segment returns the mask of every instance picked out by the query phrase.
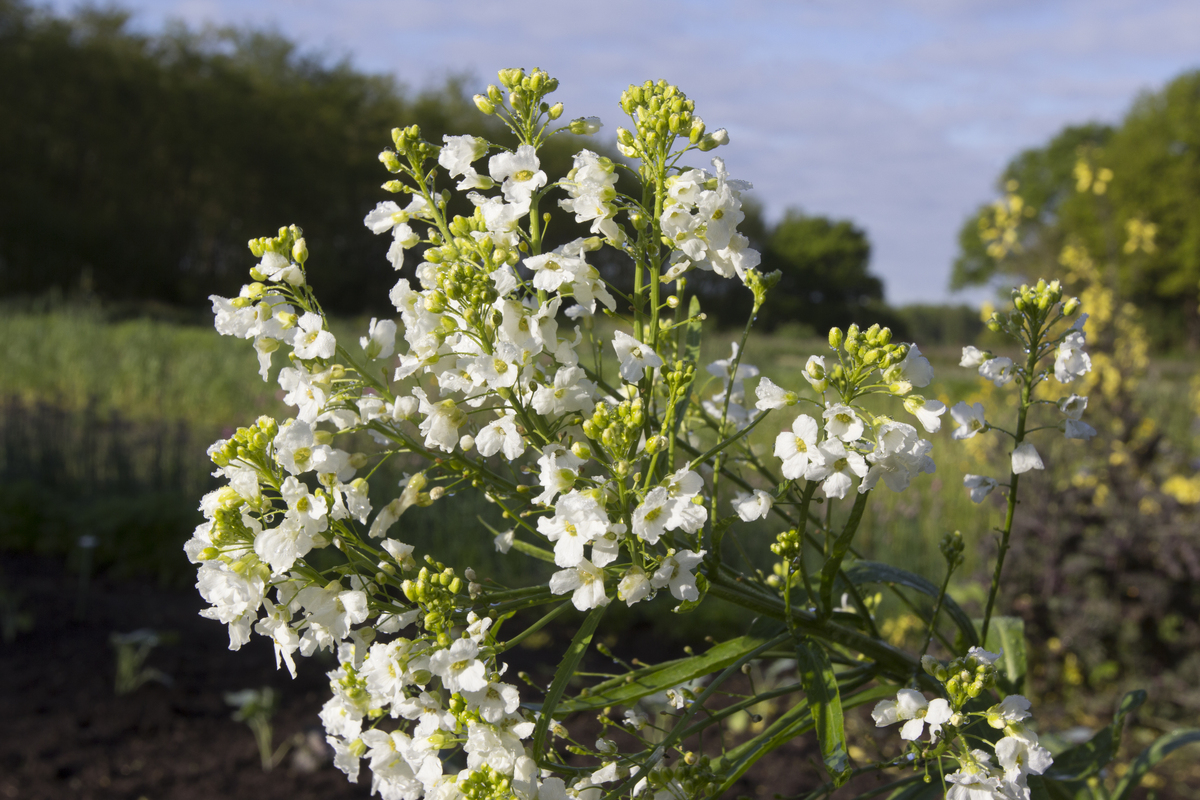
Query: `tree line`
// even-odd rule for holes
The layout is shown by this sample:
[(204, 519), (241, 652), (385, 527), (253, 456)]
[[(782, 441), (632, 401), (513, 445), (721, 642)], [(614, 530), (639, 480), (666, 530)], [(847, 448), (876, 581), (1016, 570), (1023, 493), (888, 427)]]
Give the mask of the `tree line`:
[[(6, 185), (0, 196), (0, 294), (11, 297), (84, 289), (108, 301), (202, 309), (210, 293), (236, 294), (250, 261), (245, 241), (293, 222), (304, 228), (310, 251), (310, 277), (333, 312), (387, 313), (385, 297), (396, 276), (384, 257), (389, 243), (362, 227), (363, 215), (386, 195), (379, 186), (388, 177), (377, 160), (394, 126), (418, 123), (426, 139), (439, 142), (443, 134), (471, 133), (504, 142), (508, 132), (476, 110), (462, 79), (414, 93), (389, 76), (363, 74), (346, 62), (309, 54), (278, 34), (232, 28), (192, 30), (177, 24), (151, 36), (133, 30), (128, 11), (87, 9), (62, 17), (19, 0), (0, 0), (0, 170)], [(817, 331), (852, 322), (899, 322), (883, 304), (883, 285), (869, 270), (870, 246), (865, 231), (851, 223), (790, 210), (776, 226), (764, 223), (761, 208), (749, 203), (744, 228), (763, 255), (763, 270), (781, 269), (785, 276), (759, 321), (767, 327), (796, 322)], [(722, 323), (741, 325), (750, 309), (750, 293), (733, 283), (697, 273), (691, 281), (710, 315)], [(577, 137), (553, 138), (542, 158), (549, 174), (566, 174)], [(561, 238), (579, 234), (569, 220), (560, 220), (554, 228)], [(618, 281), (626, 281), (621, 264), (600, 265)], [(599, 141), (585, 145), (620, 159)]]

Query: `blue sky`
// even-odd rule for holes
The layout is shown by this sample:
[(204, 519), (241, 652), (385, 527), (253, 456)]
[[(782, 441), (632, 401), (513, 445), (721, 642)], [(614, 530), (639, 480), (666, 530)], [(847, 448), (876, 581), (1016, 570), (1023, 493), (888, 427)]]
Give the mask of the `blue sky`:
[[(687, 91), (710, 128), (727, 127), (732, 143), (719, 151), (733, 176), (751, 181), (772, 220), (789, 207), (851, 219), (867, 230), (873, 246), (872, 270), (885, 280), (890, 302), (978, 300), (983, 294), (950, 295), (947, 286), (959, 227), (976, 206), (993, 198), (995, 177), (1019, 150), (1041, 144), (1066, 124), (1120, 119), (1139, 91), (1159, 88), (1178, 73), (1200, 67), (1200, 4), (1194, 0), (790, 0), (610, 0), (590, 3), (538, 0), (123, 0), (139, 27), (157, 30), (166, 20), (271, 27), (309, 48), (348, 58), (361, 69), (394, 74), (413, 89), (439, 83), (449, 74), (473, 74), (482, 89), (502, 66), (542, 67), (560, 79), (567, 116), (600, 115), (610, 134), (621, 121), (615, 101), (628, 83), (664, 77)], [(57, 0), (51, 7), (67, 12), (77, 4)]]

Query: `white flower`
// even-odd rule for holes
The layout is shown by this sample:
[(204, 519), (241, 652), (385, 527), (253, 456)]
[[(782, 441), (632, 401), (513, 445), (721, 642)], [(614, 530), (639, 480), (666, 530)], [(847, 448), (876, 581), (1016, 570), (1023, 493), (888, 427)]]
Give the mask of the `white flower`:
[(524, 437), (518, 432), (513, 416), (510, 414), (492, 421), (481, 429), (475, 439), (475, 445), (479, 453), (485, 457), (489, 457), (502, 450), (506, 459), (513, 461), (526, 451)]
[(539, 480), (544, 490), (534, 501), (545, 505), (551, 504), (557, 494), (568, 491), (573, 487), (580, 468), (585, 462), (561, 445), (547, 445), (538, 461), (540, 469)]
[(984, 476), (969, 474), (965, 474), (963, 484), (969, 490), (971, 500), (976, 503), (980, 503), (986, 497), (999, 485), (995, 479)]
[[(853, 484), (853, 475), (861, 479), (869, 473), (865, 459), (858, 452), (846, 448), (840, 440), (830, 438), (818, 446), (822, 463), (819, 477), (824, 480), (821, 487), (826, 497), (844, 498)], [(815, 473), (813, 479), (817, 479)]]
[(864, 429), (864, 423), (853, 409), (843, 404), (833, 404), (825, 409), (823, 416), (826, 421), (826, 430), (828, 435), (849, 443), (856, 441), (862, 436)]
[(254, 549), (257, 556), (271, 567), (273, 575), (281, 575), (290, 570), (295, 560), (307, 554), (313, 546), (313, 534), (318, 532), (307, 527), (294, 517), (287, 517), (277, 527), (263, 531), (256, 536), (254, 543)]
[(614, 335), (613, 344), (614, 349), (620, 362), (620, 374), (624, 380), (630, 383), (636, 383), (644, 377), (648, 371), (662, 366), (663, 362), (661, 358), (653, 349), (622, 331), (616, 331)]
[(979, 366), (990, 358), (990, 354), (973, 346), (964, 346), (962, 352), (962, 357), (960, 363), (960, 367), (974, 368)]
[(904, 408), (916, 417), (926, 431), (932, 433), (937, 432), (941, 425), (941, 417), (946, 411), (945, 404), (937, 400), (928, 400), (919, 395), (912, 395), (904, 400)]
[(670, 587), (671, 594), (680, 601), (695, 601), (699, 599), (699, 594), (692, 571), (702, 560), (706, 552), (703, 550), (698, 553), (688, 550), (682, 550), (665, 558), (649, 580), (654, 588)]
[(496, 551), (503, 554), (509, 552), (515, 540), (515, 529), (511, 529), (496, 535), (493, 540)]
[(1040, 775), (1053, 764), (1053, 759), (1049, 751), (1042, 747), (1018, 737), (1007, 736), (996, 743), (995, 749), (998, 763), (1005, 771), (1005, 781), (1023, 788), (1027, 786), (1026, 776), (1030, 774)]
[(987, 425), (984, 414), (984, 408), (982, 404), (977, 402), (972, 405), (968, 406), (965, 401), (959, 401), (950, 410), (951, 416), (959, 426), (951, 436), (956, 440), (962, 440), (971, 438), (985, 429)]
[(987, 360), (980, 365), (978, 371), (981, 376), (992, 381), (995, 386), (1003, 386), (1012, 380), (1015, 375), (1013, 361), (1005, 356)]
[(455, 136), (443, 135), (444, 145), (438, 155), (438, 163), (447, 170), (450, 177), (463, 177), (457, 186), (458, 190), (486, 189), (491, 187), (492, 181), (478, 174), (472, 164), (488, 151), (488, 143), (484, 139), (468, 135)]
[(489, 172), (493, 180), (500, 184), (507, 202), (518, 206), (524, 205), (523, 215), (527, 209), (533, 192), (546, 185), (547, 179), (546, 173), (540, 170), (540, 163), (535, 150), (531, 145), (521, 144), (515, 153), (501, 153), (489, 158)]
[(465, 424), (467, 417), (466, 413), (459, 409), (453, 400), (449, 399), (434, 403), (430, 401), (421, 393), (419, 412), (427, 416), (419, 425), (419, 429), (425, 436), (424, 445), (428, 448), (436, 446), (446, 452), (453, 452), (459, 441), (458, 428)]
[[(707, 371), (715, 377), (721, 378), (724, 385), (728, 391), (731, 380), (731, 369), (738, 357), (739, 349), (737, 342), (732, 342), (731, 347), (732, 352), (729, 358), (717, 360), (706, 366)], [(736, 375), (732, 376), (733, 392), (734, 396), (744, 395), (743, 381), (748, 378), (752, 378), (759, 375), (758, 367), (745, 363), (739, 363), (736, 371)]]
[(360, 337), (360, 344), (368, 359), (387, 359), (394, 353), (397, 328), (396, 323), (391, 320), (379, 320), (371, 318), (367, 337)]
[(761, 411), (777, 409), (796, 404), (799, 400), (797, 393), (787, 391), (776, 385), (769, 378), (763, 377), (757, 386), (755, 392), (757, 399), (755, 408)]
[(1086, 410), (1088, 398), (1073, 394), (1059, 401), (1058, 406), (1066, 418), (1064, 422), (1064, 432), (1066, 438), (1088, 440), (1097, 434), (1096, 430), (1087, 423), (1081, 421), (1082, 413)]
[(911, 344), (905, 357), (900, 364), (901, 370), (906, 380), (911, 383), (914, 387), (921, 388), (928, 386), (932, 379), (934, 374), (932, 367), (929, 362), (921, 353), (916, 344)]
[(783, 431), (776, 438), (774, 454), (783, 461), (782, 472), (785, 478), (796, 480), (803, 478), (812, 463), (820, 458), (817, 448), (819, 433), (818, 424), (814, 418), (803, 413), (794, 420), (791, 431)]
[(1035, 469), (1040, 470), (1044, 469), (1044, 465), (1040, 456), (1032, 443), (1026, 442), (1020, 445), (1013, 451), (1011, 460), (1013, 473), (1018, 475)]
[(1091, 358), (1082, 350), (1086, 343), (1083, 332), (1071, 331), (1059, 345), (1054, 368), (1056, 379), (1062, 383), (1067, 383), (1091, 370)]
[(406, 213), (393, 201), (384, 201), (377, 204), (375, 208), (365, 216), (364, 223), (371, 231), (377, 235), (388, 231), (395, 225), (408, 218)]
[(872, 465), (858, 488), (859, 494), (871, 490), (881, 477), (892, 491), (900, 492), (906, 489), (914, 476), (921, 473), (934, 473), (936, 468), (928, 453), (932, 447), (930, 441), (917, 438), (916, 428), (903, 423), (888, 422), (880, 428), (875, 450), (866, 457)]
[(607, 605), (609, 601), (604, 588), (604, 571), (585, 558), (577, 566), (554, 573), (550, 578), (549, 587), (553, 594), (563, 594), (573, 591), (572, 602), (578, 610), (583, 611)]
[(476, 691), (464, 691), (463, 695), (472, 709), (478, 710), (485, 721), (495, 724), (500, 722), (505, 716), (514, 714), (520, 706), (519, 692), (516, 687), (505, 683), (491, 682), (484, 689)]
[(1028, 699), (1020, 695), (1007, 695), (1002, 702), (990, 708), (986, 713), (986, 718), (990, 726), (997, 729), (1002, 729), (1011, 722), (1020, 722), (1031, 716), (1029, 711), (1031, 704)]
[[(952, 784), (946, 794), (946, 800), (999, 800), (1010, 796), (1001, 789), (999, 777), (992, 776), (986, 768), (979, 770), (964, 768), (946, 776), (947, 783)], [(975, 751), (986, 757), (981, 751)]]
[(986, 650), (982, 647), (978, 646), (974, 646), (969, 648), (967, 656), (987, 665), (993, 665), (1000, 659), (1003, 654), (1003, 649), (995, 653)]
[(537, 522), (538, 531), (555, 543), (555, 563), (560, 567), (575, 567), (584, 560), (584, 546), (607, 533), (608, 517), (595, 499), (583, 493), (573, 491), (560, 497), (556, 505), (556, 514), (552, 517), (540, 517)]
[(1097, 431), (1089, 424), (1080, 420), (1068, 419), (1064, 421), (1064, 432), (1065, 438), (1070, 439), (1089, 440), (1097, 434)]
[(263, 600), (265, 586), (260, 578), (253, 576), (243, 576), (234, 572), (219, 562), (208, 561), (200, 565), (196, 587), (202, 596), (212, 607), (199, 612), (201, 616), (227, 624), (229, 629), (229, 649), (236, 650), (249, 640), (250, 627), (257, 617), (258, 610)]
[(583, 368), (574, 365), (562, 367), (557, 371), (552, 385), (540, 385), (534, 393), (531, 404), (536, 412), (545, 416), (561, 416), (572, 411), (581, 411), (589, 415), (594, 409), (594, 394), (596, 390), (595, 384), (586, 378)]
[(303, 360), (321, 358), (325, 359), (332, 358), (336, 350), (336, 341), (334, 335), (323, 328), (324, 319), (319, 315), (313, 312), (306, 312), (297, 320), (297, 328), (293, 345), (296, 357)]
[(461, 638), (454, 641), (450, 648), (437, 651), (430, 659), (429, 670), (440, 678), (447, 691), (453, 693), (460, 692), (477, 692), (488, 687), (485, 663), (477, 658), (479, 650), (478, 644), (469, 638)]
[(901, 730), (901, 738), (910, 741), (916, 741), (922, 734), (927, 723), (931, 737), (935, 740), (940, 733), (942, 725), (950, 721), (953, 713), (946, 699), (938, 698), (930, 702), (919, 692), (911, 689), (900, 689), (895, 700), (880, 701), (871, 713), (877, 727), (883, 727), (902, 720), (907, 721)]
[(755, 490), (750, 493), (738, 493), (733, 503), (734, 508), (739, 517), (744, 521), (749, 522), (753, 520), (765, 518), (772, 508), (773, 498), (768, 492), (761, 490)]
[(810, 356), (803, 371), (803, 375), (816, 391), (821, 392), (826, 390), (828, 383), (824, 357)]
[(653, 588), (648, 577), (643, 570), (637, 567), (632, 567), (621, 579), (617, 588), (617, 597), (630, 606), (647, 597)]

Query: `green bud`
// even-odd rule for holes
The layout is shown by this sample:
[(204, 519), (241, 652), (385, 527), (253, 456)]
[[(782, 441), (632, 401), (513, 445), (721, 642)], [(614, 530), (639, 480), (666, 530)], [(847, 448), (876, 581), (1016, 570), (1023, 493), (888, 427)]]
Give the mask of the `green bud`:
[(1080, 304), (1079, 297), (1073, 297), (1064, 302), (1063, 311), (1064, 315), (1068, 316), (1072, 316), (1078, 311)]
[(309, 254), (307, 248), (306, 243), (304, 238), (298, 238), (295, 242), (292, 248), (292, 257), (295, 262), (303, 266), (307, 260)]
[(844, 335), (841, 329), (837, 327), (834, 327), (830, 329), (828, 336), (828, 341), (829, 345), (832, 349), (837, 350), (841, 346), (844, 339)]
[(472, 98), (479, 111), (486, 115), (493, 115), (495, 112), (495, 104), (482, 94), (477, 94)]
[(564, 107), (561, 102), (555, 104), (549, 108), (548, 115), (551, 120), (556, 120), (561, 117)]

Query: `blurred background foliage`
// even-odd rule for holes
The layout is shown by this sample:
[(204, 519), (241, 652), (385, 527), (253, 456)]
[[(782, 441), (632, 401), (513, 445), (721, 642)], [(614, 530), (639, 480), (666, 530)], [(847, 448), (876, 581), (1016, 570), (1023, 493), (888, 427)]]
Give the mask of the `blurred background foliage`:
[[(1119, 125), (1087, 124), (1065, 128), (1042, 147), (1024, 151), (1009, 163), (996, 182), (1000, 190), (1019, 194), (1025, 203), (1016, 239), (1022, 252), (999, 258), (989, 252), (983, 235), (992, 219), (991, 206), (985, 206), (965, 222), (960, 232), (960, 251), (951, 280), (955, 289), (998, 281), (1025, 281), (1039, 277), (1065, 277), (1065, 266), (1058, 261), (1064, 245), (1075, 242), (1112, 267), (1111, 285), (1120, 297), (1144, 311), (1147, 332), (1155, 349), (1198, 348), (1200, 339), (1200, 70), (1182, 74), (1159, 91), (1142, 93)], [(1130, 226), (1155, 225), (1153, 251), (1125, 248)]]
[[(234, 29), (137, 33), (123, 11), (89, 9), (58, 17), (20, 0), (0, 0), (0, 346), (0, 549), (63, 555), (84, 567), (182, 585), (194, 575), (179, 549), (197, 522), (196, 499), (212, 485), (203, 451), (212, 440), (282, 407), (275, 386), (260, 381), (252, 349), (213, 332), (206, 297), (236, 294), (252, 261), (244, 242), (293, 222), (306, 229), (312, 278), (344, 341), (355, 341), (370, 315), (391, 314), (385, 297), (397, 278), (384, 258), (389, 241), (365, 231), (361, 218), (382, 198), (379, 154), (394, 126), (418, 123), (427, 139), (467, 132), (506, 141), (506, 134), (474, 109), (465, 78), (420, 91), (296, 47), (276, 34)], [(963, 224), (953, 286), (1004, 286), (1042, 276), (1062, 278), (1093, 314), (1088, 330), (1096, 370), (1077, 391), (1092, 396), (1087, 418), (1102, 433), (1092, 443), (1046, 447), (1047, 472), (1025, 497), (1006, 571), (1004, 606), (1023, 616), (1030, 634), (1034, 702), (1059, 702), (1062, 723), (1098, 728), (1123, 690), (1144, 685), (1152, 691), (1146, 717), (1162, 729), (1200, 714), (1200, 460), (1195, 349), (1200, 340), (1200, 78), (1197, 71), (1137, 100), (1121, 124), (1069, 126), (1045, 145), (1019, 154), (997, 178), (1001, 201), (983, 206)], [(889, 306), (870, 264), (870, 238), (855, 223), (790, 208), (774, 224), (751, 202), (741, 228), (783, 279), (761, 313), (747, 358), (784, 385), (804, 387), (800, 372), (830, 326), (880, 322), (929, 353), (940, 376), (926, 396), (985, 403), (999, 418), (1007, 396), (957, 364), (960, 345), (1000, 346), (968, 305)], [(949, 423), (935, 438), (939, 472), (901, 495), (883, 494), (861, 536), (862, 553), (937, 579), (942, 568), (936, 544), (946, 531), (961, 529), (971, 546), (956, 596), (970, 607), (992, 552), (1001, 509), (992, 501), (973, 506), (961, 488), (962, 477), (1007, 457), (997, 436), (953, 443)], [(407, 514), (398, 534), (421, 549), (448, 525), (462, 532), (457, 557), (478, 570), (518, 580), (519, 561), (498, 558), (476, 517), (497, 522), (488, 504), (465, 497)], [(749, 311), (749, 292), (702, 272), (689, 277), (712, 326), (703, 362), (728, 356), (731, 337)], [(559, 136), (544, 156), (548, 173), (564, 174), (578, 141)], [(410, 465), (395, 458), (373, 478), (382, 503)], [(731, 531), (752, 556), (765, 548), (766, 532), (749, 525)], [(902, 607), (884, 609), (898, 644), (915, 632)], [(628, 279), (627, 266), (616, 259), (599, 266), (618, 283)], [(755, 431), (765, 453), (785, 418)], [(671, 616), (661, 633), (676, 636), (696, 621)], [(572, 222), (554, 222), (559, 240), (577, 235)], [(81, 558), (80, 536), (92, 537), (96, 550)], [(616, 158), (600, 140), (585, 144)]]

